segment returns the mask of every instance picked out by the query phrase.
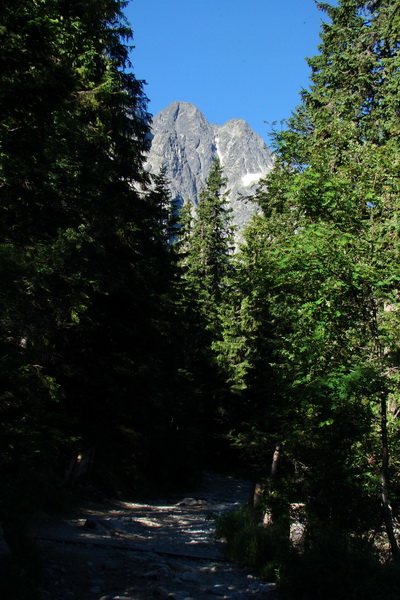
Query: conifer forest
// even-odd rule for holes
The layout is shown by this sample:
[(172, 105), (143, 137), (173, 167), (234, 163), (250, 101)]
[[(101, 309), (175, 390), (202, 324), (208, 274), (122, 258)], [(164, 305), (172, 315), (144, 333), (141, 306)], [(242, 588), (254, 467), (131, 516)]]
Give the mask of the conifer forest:
[[(335, 4), (317, 3), (327, 18), (321, 28), (319, 54), (309, 59), (310, 84), (285, 126), (270, 133), (275, 167), (260, 183), (252, 200), (259, 207), (236, 248), (222, 165), (216, 160), (194, 211), (189, 202), (178, 208), (171, 200), (164, 170), (151, 176), (144, 168), (151, 121), (142, 82), (135, 77), (127, 54), (132, 32), (124, 16), (125, 0), (3, 0), (0, 10), (0, 416), (0, 521), (12, 544), (23, 516), (54, 506), (65, 483), (67, 462), (80, 453), (94, 452), (91, 482), (109, 494), (119, 492), (128, 496), (195, 485), (205, 467), (243, 474), (262, 484), (262, 511), (271, 515), (269, 526), (262, 527), (255, 509), (232, 516), (231, 535), (240, 529), (240, 520), (252, 519), (254, 540), (262, 529), (266, 534), (257, 562), (275, 575), (287, 597), (302, 600), (392, 600), (400, 595), (400, 4), (398, 0), (338, 0)], [(305, 529), (301, 549), (291, 544), (287, 529), (292, 506), (300, 506)], [(233, 558), (247, 556), (243, 546)]]

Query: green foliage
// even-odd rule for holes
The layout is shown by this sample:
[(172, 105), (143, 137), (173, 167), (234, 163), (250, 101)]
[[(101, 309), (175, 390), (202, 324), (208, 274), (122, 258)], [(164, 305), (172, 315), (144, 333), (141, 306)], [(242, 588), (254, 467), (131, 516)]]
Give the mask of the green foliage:
[(223, 514), (216, 520), (216, 530), (215, 534), (218, 539), (224, 538), (226, 543), (225, 554), (229, 560), (233, 560), (253, 569), (262, 577), (274, 581), (279, 578), (279, 573), (284, 557), (289, 552), (288, 540), (275, 528), (261, 527), (254, 515), (254, 511), (251, 506), (245, 505)]
[[(222, 193), (226, 183), (220, 161), (216, 159), (207, 179), (204, 190), (200, 193), (199, 202), (185, 249), (184, 274), (187, 286), (194, 297), (198, 297), (198, 307), (203, 316), (209, 323), (211, 328), (215, 327), (217, 319), (217, 309), (223, 298), (225, 281), (230, 269), (230, 259), (233, 243), (233, 228), (231, 224), (231, 212), (227, 205), (226, 193)], [(185, 221), (189, 224), (187, 216)]]
[(366, 541), (340, 534), (337, 530), (326, 528), (313, 535), (306, 537), (302, 546), (296, 547), (290, 544), (288, 535), (282, 527), (276, 525), (262, 526), (255, 516), (254, 509), (248, 505), (244, 505), (220, 516), (216, 522), (216, 538), (225, 540), (225, 553), (227, 558), (254, 569), (258, 575), (270, 581), (276, 581), (279, 592), (284, 597), (308, 600), (323, 598), (330, 600), (393, 599), (397, 598), (400, 583), (398, 566), (382, 562), (377, 554)]
[[(221, 455), (231, 457), (221, 439), (229, 439), (236, 453), (239, 449), (249, 468), (269, 480), (269, 501), (276, 513), (290, 502), (304, 503), (308, 521), (308, 541), (303, 555), (291, 554), (286, 534), (277, 527), (260, 528), (249, 508), (223, 517), (217, 527), (226, 534), (231, 558), (240, 557), (303, 597), (311, 597), (309, 566), (320, 561), (314, 589), (329, 599), (329, 573), (336, 568), (346, 586), (336, 588), (337, 599), (358, 570), (379, 598), (380, 572), (374, 557), (355, 544), (379, 527), (382, 507), (390, 536), (389, 491), (398, 496), (399, 318), (399, 80), (398, 1), (339, 0), (336, 6), (318, 4), (331, 18), (322, 28), (320, 54), (310, 59), (311, 84), (285, 130), (274, 135), (276, 162), (272, 174), (261, 184), (255, 198), (262, 210), (246, 230), (240, 251), (233, 257), (233, 235), (221, 163), (214, 162), (194, 215), (186, 204), (177, 227), (164, 173), (149, 177), (142, 168), (150, 130), (142, 84), (129, 71), (128, 50), (123, 41), (132, 35), (123, 18), (123, 0), (83, 3), (77, 0), (5, 1), (0, 18), (0, 179), (0, 340), (1, 422), (0, 471), (4, 484), (0, 507), (2, 521), (11, 523), (11, 537), (18, 546), (20, 526), (12, 521), (21, 487), (31, 490), (29, 505), (39, 504), (42, 491), (52, 503), (51, 488), (59, 483), (64, 462), (84, 446), (96, 447), (95, 479), (109, 491), (143, 489), (146, 472), (162, 486), (190, 480), (206, 452), (215, 462)], [(338, 546), (328, 555), (323, 533), (337, 532)], [(280, 446), (277, 476), (269, 477), (272, 454)]]
[(96, 448), (96, 463), (93, 477), (106, 486), (108, 468), (114, 470), (115, 485), (109, 482), (108, 489), (117, 490), (122, 479), (132, 492), (144, 471), (153, 473), (153, 465), (173, 467), (160, 459), (168, 445), (174, 457), (187, 443), (179, 432), (188, 412), (184, 380), (179, 371), (181, 334), (172, 285), (176, 278), (176, 262), (170, 239), (174, 226), (164, 173), (151, 178), (142, 167), (148, 144), (149, 120), (141, 82), (131, 73), (125, 41), (132, 37), (122, 12), (126, 2), (115, 0), (85, 3), (75, 0), (22, 1), (17, 4), (6, 0), (0, 16), (1, 51), (0, 102), (1, 106), (0, 139), (1, 212), (0, 239), (0, 334), (1, 424), (0, 472), (10, 485), (4, 501), (23, 477), (60, 483), (65, 463), (86, 447)]
[(397, 459), (389, 463), (388, 454), (398, 454), (396, 417), (398, 402), (398, 311), (399, 251), (397, 231), (399, 203), (399, 151), (395, 141), (399, 111), (391, 91), (398, 88), (398, 41), (391, 27), (399, 8), (390, 0), (377, 3), (342, 0), (336, 7), (320, 3), (331, 19), (322, 26), (320, 54), (308, 60), (312, 70), (310, 89), (302, 91), (302, 102), (283, 131), (273, 133), (277, 156), (273, 172), (261, 184), (255, 198), (264, 213), (255, 217), (244, 235), (245, 240), (236, 259), (235, 295), (219, 346), (237, 401), (232, 417), (230, 439), (267, 478), (275, 445), (281, 445), (280, 481), (276, 483), (275, 494), (288, 494), (290, 501), (305, 502), (314, 530), (335, 524), (339, 531), (360, 535), (377, 526), (389, 487), (388, 476), (396, 479)]
[(390, 564), (383, 564), (366, 543), (356, 539), (339, 536), (337, 532), (328, 529), (310, 543), (303, 553), (292, 553), (287, 562), (280, 568), (280, 583), (279, 588), (285, 596), (298, 598), (300, 600), (316, 600), (323, 597), (329, 600), (348, 600), (374, 599), (388, 600), (397, 598), (399, 589), (399, 573), (397, 567)]
[(226, 443), (222, 441), (221, 433), (225, 423), (222, 415), (224, 399), (226, 392), (225, 374), (221, 372), (218, 362), (216, 344), (221, 335), (224, 306), (229, 302), (230, 288), (229, 277), (232, 267), (233, 228), (231, 224), (231, 214), (224, 189), (226, 182), (220, 162), (216, 160), (211, 169), (204, 188), (199, 197), (199, 206), (193, 211), (189, 202), (181, 208), (178, 233), (175, 245), (181, 274), (177, 287), (180, 300), (180, 315), (183, 320), (185, 332), (183, 342), (186, 359), (183, 370), (191, 376), (192, 398), (193, 406), (197, 406), (198, 423), (206, 439), (207, 459), (212, 461), (215, 465), (223, 447), (222, 454), (226, 453)]

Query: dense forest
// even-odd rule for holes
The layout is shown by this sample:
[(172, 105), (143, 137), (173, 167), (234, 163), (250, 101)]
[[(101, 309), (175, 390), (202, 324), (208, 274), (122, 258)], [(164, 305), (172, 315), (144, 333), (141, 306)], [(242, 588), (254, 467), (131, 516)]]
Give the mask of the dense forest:
[[(95, 455), (90, 480), (107, 493), (132, 495), (196, 484), (204, 466), (246, 473), (262, 484), (262, 512), (270, 514), (268, 527), (259, 527), (257, 510), (233, 518), (253, 521), (252, 540), (265, 533), (256, 556), (295, 598), (398, 598), (400, 443), (399, 437), (400, 329), (399, 302), (400, 266), (400, 3), (396, 0), (339, 0), (336, 5), (317, 3), (325, 15), (318, 55), (308, 59), (311, 83), (283, 129), (272, 131), (275, 168), (261, 183), (253, 199), (260, 209), (243, 233), (243, 243), (236, 250), (222, 165), (216, 160), (194, 212), (188, 202), (179, 212), (169, 196), (165, 172), (150, 176), (144, 168), (151, 124), (142, 82), (135, 78), (128, 57), (131, 30), (124, 17), (125, 0), (3, 0), (0, 12), (0, 179), (0, 306), (1, 520), (10, 545), (18, 547), (21, 516), (56, 506), (61, 492), (74, 483), (67, 468), (78, 455)], [(289, 537), (291, 507), (300, 507), (304, 533), (300, 548)], [(238, 554), (247, 559), (244, 541)]]

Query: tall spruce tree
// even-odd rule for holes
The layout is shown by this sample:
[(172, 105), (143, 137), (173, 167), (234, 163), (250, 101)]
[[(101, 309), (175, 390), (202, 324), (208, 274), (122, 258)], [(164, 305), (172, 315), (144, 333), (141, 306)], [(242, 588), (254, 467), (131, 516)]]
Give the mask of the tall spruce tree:
[(224, 280), (229, 272), (230, 258), (233, 247), (233, 227), (231, 221), (230, 210), (227, 203), (227, 195), (225, 191), (226, 181), (220, 161), (216, 159), (206, 181), (205, 187), (199, 195), (199, 200), (190, 240), (186, 270), (186, 281), (199, 298), (199, 306), (203, 314), (211, 323), (215, 316), (215, 310), (223, 298)]
[(225, 385), (217, 364), (214, 344), (221, 334), (221, 311), (229, 293), (228, 277), (232, 267), (233, 234), (234, 230), (225, 190), (226, 182), (220, 161), (216, 159), (211, 169), (204, 188), (200, 194), (198, 208), (193, 215), (189, 204), (184, 205), (181, 215), (181, 227), (177, 244), (182, 272), (181, 288), (183, 312), (188, 333), (186, 341), (187, 371), (191, 373), (195, 394), (202, 412), (202, 432), (206, 433), (209, 459), (217, 449), (214, 444)]
[(280, 441), (286, 456), (286, 474), (293, 479), (288, 498), (305, 501), (311, 522), (365, 534), (383, 514), (393, 555), (398, 555), (387, 492), (395, 487), (396, 460), (389, 463), (389, 449), (397, 447), (398, 316), (397, 312), (399, 271), (397, 230), (399, 189), (397, 132), (400, 114), (395, 92), (399, 87), (398, 2), (342, 0), (335, 6), (319, 3), (331, 20), (323, 25), (319, 55), (309, 60), (312, 71), (310, 89), (302, 92), (302, 103), (288, 122), (288, 129), (274, 136), (277, 158), (274, 171), (256, 196), (265, 213), (258, 226), (260, 245), (249, 244), (242, 255), (243, 265), (256, 265), (255, 287), (246, 297), (267, 304), (264, 325), (271, 341), (272, 355), (269, 360), (279, 385), (280, 407), (275, 405), (275, 432), (258, 421), (257, 427), (260, 447)]
[(124, 0), (111, 0), (83, 3), (77, 0), (23, 0), (17, 4), (6, 0), (1, 11), (0, 91), (1, 115), (0, 205), (2, 210), (0, 249), (2, 279), (1, 362), (3, 426), (1, 467), (12, 473), (37, 473), (87, 444), (96, 446), (98, 464), (109, 462), (110, 472), (122, 467), (133, 478), (147, 457), (149, 415), (155, 390), (158, 398), (165, 373), (159, 351), (168, 319), (166, 266), (170, 253), (164, 225), (165, 199), (161, 193), (146, 191), (149, 179), (143, 168), (149, 124), (142, 84), (130, 71), (126, 41), (132, 34), (123, 17)]

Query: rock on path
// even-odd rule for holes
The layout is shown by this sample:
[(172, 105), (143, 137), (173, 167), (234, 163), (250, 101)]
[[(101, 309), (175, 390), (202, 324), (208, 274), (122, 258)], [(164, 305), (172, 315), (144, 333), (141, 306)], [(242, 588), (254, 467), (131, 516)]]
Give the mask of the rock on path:
[(45, 567), (43, 590), (43, 600), (148, 600), (154, 599), (187, 600), (224, 600), (276, 599), (275, 585), (261, 580), (248, 571), (223, 559), (222, 544), (213, 538), (214, 524), (213, 516), (249, 500), (251, 485), (247, 482), (206, 472), (202, 488), (193, 496), (163, 500), (150, 504), (110, 501), (85, 505), (79, 513), (62, 520), (47, 519), (36, 524), (32, 530), (42, 551)]

